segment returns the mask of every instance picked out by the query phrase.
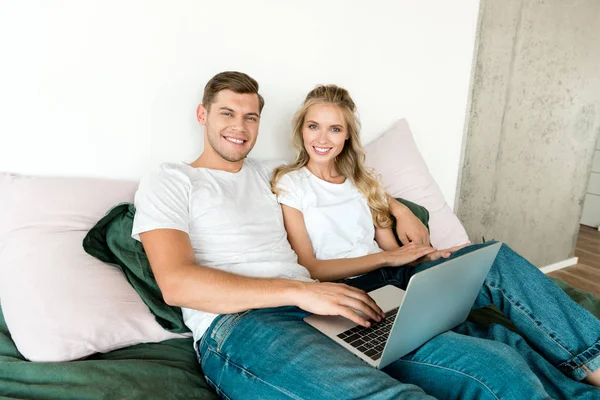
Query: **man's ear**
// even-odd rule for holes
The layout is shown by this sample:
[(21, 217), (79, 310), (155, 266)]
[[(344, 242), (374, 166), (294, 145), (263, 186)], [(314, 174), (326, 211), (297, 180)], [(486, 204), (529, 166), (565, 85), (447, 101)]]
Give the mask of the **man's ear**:
[(204, 125), (206, 124), (207, 114), (208, 112), (204, 105), (200, 104), (197, 108), (197, 118), (198, 122), (202, 125)]

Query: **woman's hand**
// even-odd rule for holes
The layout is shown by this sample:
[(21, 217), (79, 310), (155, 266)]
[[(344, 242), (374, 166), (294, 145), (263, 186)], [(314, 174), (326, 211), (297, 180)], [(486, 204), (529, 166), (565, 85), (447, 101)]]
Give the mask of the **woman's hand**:
[(426, 255), (417, 261), (415, 264), (418, 264), (426, 262), (439, 260), (441, 258), (450, 258), (451, 254), (469, 245), (469, 243), (465, 244), (446, 249), (442, 250), (437, 250)]
[(383, 266), (401, 266), (410, 264), (437, 251), (436, 249), (428, 245), (419, 244), (412, 242), (404, 246), (393, 250), (383, 251), (385, 252), (380, 253), (383, 258)]

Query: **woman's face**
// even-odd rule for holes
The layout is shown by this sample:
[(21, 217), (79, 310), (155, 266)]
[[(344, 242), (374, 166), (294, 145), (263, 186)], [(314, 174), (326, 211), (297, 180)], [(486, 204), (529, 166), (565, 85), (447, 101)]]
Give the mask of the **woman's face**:
[(332, 163), (336, 156), (340, 154), (349, 135), (347, 125), (343, 114), (339, 107), (331, 104), (316, 104), (309, 107), (305, 116), (302, 131), (304, 146), (309, 155), (311, 162), (323, 165)]

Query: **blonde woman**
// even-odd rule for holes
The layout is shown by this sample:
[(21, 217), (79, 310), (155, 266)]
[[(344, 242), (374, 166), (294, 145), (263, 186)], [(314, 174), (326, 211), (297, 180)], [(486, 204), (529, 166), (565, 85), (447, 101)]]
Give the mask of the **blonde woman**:
[(311, 91), (293, 121), (293, 146), (297, 153), (296, 160), (288, 165), (276, 168), (271, 186), (282, 207), (288, 238), (299, 259), (299, 263), (309, 269), (313, 278), (323, 281), (331, 281), (363, 274), (382, 267), (407, 265), (421, 258), (429, 261), (443, 257), (447, 258), (454, 249), (437, 251), (429, 245), (411, 244), (401, 247), (397, 243), (391, 228), (392, 223), (388, 200), (375, 175), (364, 166), (364, 152), (359, 135), (360, 124), (355, 114), (355, 105), (345, 89), (331, 85), (318, 87)]
[[(312, 277), (321, 281), (338, 281), (369, 291), (390, 283), (404, 288), (413, 274), (444, 261), (454, 253), (463, 254), (481, 246), (438, 250), (423, 244), (398, 245), (392, 232), (388, 200), (375, 174), (364, 166), (364, 151), (360, 141), (360, 127), (355, 104), (346, 90), (334, 85), (321, 85), (310, 91), (293, 120), (293, 145), (297, 155), (293, 162), (275, 169), (271, 183), (282, 209), (289, 242), (298, 256), (298, 262), (310, 272)], [(511, 376), (510, 390), (494, 394), (495, 398), (594, 398), (599, 395), (597, 388), (578, 382), (584, 379), (597, 386), (600, 372), (600, 324), (597, 319), (575, 303), (539, 271), (507, 246), (503, 246), (477, 298), (474, 309), (493, 304), (502, 310), (536, 348), (537, 352), (524, 343), (520, 336), (501, 327), (487, 328), (465, 323), (450, 332), (441, 335), (386, 368), (386, 372), (401, 381), (417, 384), (429, 393), (443, 398), (454, 397), (484, 396), (475, 389), (481, 382), (463, 386), (462, 395), (448, 390), (455, 384), (450, 375), (435, 380), (431, 378), (431, 363), (435, 363), (437, 346), (442, 345), (447, 362), (461, 365), (461, 373), (470, 373), (485, 382), (498, 382), (503, 373)], [(469, 352), (479, 352), (481, 363), (474, 363), (460, 360)], [(456, 349), (454, 354), (448, 354), (447, 347)], [(452, 347), (442, 344), (453, 341)]]

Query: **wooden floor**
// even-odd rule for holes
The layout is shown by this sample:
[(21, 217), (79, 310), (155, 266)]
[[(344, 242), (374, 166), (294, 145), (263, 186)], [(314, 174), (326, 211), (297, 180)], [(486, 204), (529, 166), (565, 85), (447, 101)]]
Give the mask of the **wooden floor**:
[(575, 255), (578, 259), (578, 264), (561, 270), (550, 273), (549, 276), (560, 278), (567, 283), (572, 286), (591, 293), (600, 299), (600, 232), (596, 229), (581, 225), (580, 232), (576, 246)]

